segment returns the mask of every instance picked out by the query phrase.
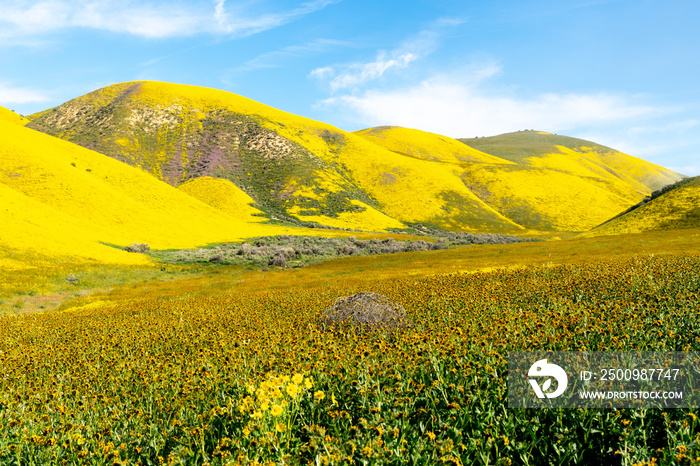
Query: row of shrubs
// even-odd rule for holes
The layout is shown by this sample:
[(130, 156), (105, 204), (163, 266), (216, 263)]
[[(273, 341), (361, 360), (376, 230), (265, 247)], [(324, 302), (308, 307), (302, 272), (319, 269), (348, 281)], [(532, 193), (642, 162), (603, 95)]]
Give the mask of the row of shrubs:
[(479, 234), (463, 232), (458, 232), (440, 231), (434, 233), (434, 235), (446, 240), (452, 245), (483, 244), (507, 244), (526, 241), (535, 241), (534, 239), (520, 238), (515, 236), (503, 234)]
[(363, 240), (355, 237), (339, 238), (330, 238), (286, 235), (255, 238), (243, 243), (231, 243), (221, 244), (213, 248), (155, 252), (155, 256), (167, 262), (204, 262), (251, 265), (255, 266), (296, 267), (323, 260), (346, 256), (387, 254), (400, 252), (421, 251), (445, 249), (452, 245), (477, 244), (502, 244), (523, 241), (515, 236), (488, 234), (454, 233), (433, 241), (418, 240), (412, 241), (397, 241), (392, 238)]
[(276, 241), (269, 237), (259, 239), (251, 243), (244, 243), (237, 247), (236, 254), (244, 257), (259, 256), (268, 256), (281, 255), (288, 259), (304, 257), (314, 257), (386, 254), (400, 252), (444, 249), (448, 247), (447, 243), (442, 240), (435, 242), (427, 242), (422, 240), (414, 241), (397, 241), (392, 238), (382, 239), (361, 240), (354, 237), (344, 238), (290, 237), (285, 236)]

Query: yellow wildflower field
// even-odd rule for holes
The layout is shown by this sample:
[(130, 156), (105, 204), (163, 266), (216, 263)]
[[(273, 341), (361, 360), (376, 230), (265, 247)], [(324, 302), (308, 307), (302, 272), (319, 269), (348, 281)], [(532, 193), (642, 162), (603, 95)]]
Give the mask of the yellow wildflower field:
[[(203, 274), (168, 281), (132, 283), (77, 300), (62, 311), (0, 316), (0, 463), (5, 464), (404, 464), (508, 464), (585, 463), (690, 464), (700, 454), (698, 408), (665, 410), (523, 410), (506, 408), (508, 351), (620, 350), (699, 351), (700, 251), (692, 237), (656, 232), (643, 235), (487, 246), (343, 259), (292, 271), (252, 272), (216, 267)], [(415, 326), (394, 335), (324, 332), (318, 325), (320, 314), (338, 298), (362, 291), (378, 292), (402, 304)]]

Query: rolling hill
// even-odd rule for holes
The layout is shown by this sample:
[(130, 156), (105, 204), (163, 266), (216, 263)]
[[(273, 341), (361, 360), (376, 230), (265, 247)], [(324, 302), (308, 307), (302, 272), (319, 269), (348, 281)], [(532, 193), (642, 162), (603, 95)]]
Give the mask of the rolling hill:
[[(279, 219), (303, 225), (316, 224), (339, 228), (381, 231), (423, 225), (450, 230), (515, 233), (546, 231), (586, 231), (639, 202), (654, 189), (680, 179), (680, 175), (644, 161), (586, 141), (530, 131), (488, 138), (459, 140), (407, 128), (381, 127), (350, 133), (320, 122), (287, 113), (232, 93), (205, 88), (157, 82), (131, 82), (108, 86), (31, 117), (28, 126), (135, 166), (229, 214), (252, 200), (260, 211), (254, 220)], [(229, 185), (211, 179), (229, 180)]]
[(228, 179), (250, 196), (269, 217), (322, 224), (342, 228), (385, 230), (420, 223), (450, 229), (517, 232), (524, 229), (484, 203), (468, 189), (452, 166), (397, 154), (360, 137), (323, 123), (286, 113), (231, 93), (192, 86), (150, 82), (135, 82), (110, 86), (70, 101), (56, 108), (34, 116), (29, 126), (140, 167), (173, 186), (204, 176)]
[(462, 142), (472, 147), (525, 166), (554, 169), (561, 172), (584, 177), (600, 177), (609, 182), (618, 179), (640, 191), (648, 189), (653, 191), (680, 180), (682, 175), (660, 166), (589, 141), (538, 131), (520, 131), (491, 137), (458, 139)]
[(579, 236), (586, 237), (632, 233), (639, 233), (651, 230), (664, 230), (700, 227), (700, 177), (692, 177), (683, 180), (653, 193), (651, 197), (620, 215)]
[(564, 230), (578, 223), (584, 231), (609, 218), (611, 212), (620, 212), (639, 201), (653, 190), (681, 179), (682, 175), (645, 161), (588, 141), (536, 131), (521, 131), (492, 137), (459, 140), (470, 146), (516, 163), (516, 166), (476, 167), (467, 171), (466, 176), (472, 183), (473, 190), (483, 193), (483, 198), (500, 211), (521, 224), (531, 224), (548, 225), (551, 230)]
[(258, 235), (288, 233), (290, 229), (253, 223), (250, 207), (234, 216), (212, 207), (187, 194), (187, 189), (179, 190), (160, 181), (144, 171), (69, 142), (27, 128), (15, 122), (0, 120), (0, 167), (0, 242), (2, 246), (0, 256), (4, 266), (11, 266), (15, 252), (27, 251), (46, 256), (72, 256), (116, 263), (146, 263), (144, 256), (129, 253), (109, 245), (125, 246), (136, 242), (149, 244), (152, 248), (182, 248)]
[(653, 186), (667, 184), (667, 180), (680, 180), (680, 175), (649, 163), (586, 141), (539, 132), (528, 131), (487, 138), (460, 140), (464, 145), (460, 149), (458, 141), (438, 135), (404, 128), (380, 127), (355, 133), (391, 150), (413, 157), (453, 164), (467, 187), (488, 205), (520, 225), (533, 230), (566, 231), (585, 230), (634, 204), (651, 192), (650, 188), (625, 172), (635, 172), (641, 179), (654, 181)]

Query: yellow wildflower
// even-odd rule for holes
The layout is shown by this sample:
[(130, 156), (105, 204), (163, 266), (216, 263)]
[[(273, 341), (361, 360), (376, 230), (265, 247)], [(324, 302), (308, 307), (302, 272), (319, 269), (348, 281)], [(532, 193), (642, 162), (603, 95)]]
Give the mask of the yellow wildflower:
[(273, 416), (278, 416), (282, 414), (283, 410), (281, 406), (276, 404), (274, 405), (273, 405), (270, 411)]
[(300, 390), (299, 386), (295, 384), (291, 384), (286, 387), (286, 391), (289, 396), (293, 398), (294, 398), (299, 394)]

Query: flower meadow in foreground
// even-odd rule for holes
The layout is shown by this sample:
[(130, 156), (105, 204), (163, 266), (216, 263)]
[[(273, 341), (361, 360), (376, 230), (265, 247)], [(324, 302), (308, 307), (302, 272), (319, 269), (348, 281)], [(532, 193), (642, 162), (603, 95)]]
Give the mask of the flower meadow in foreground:
[[(276, 464), (696, 464), (700, 459), (700, 423), (697, 409), (653, 410), (517, 410), (507, 408), (507, 359), (509, 351), (555, 350), (560, 351), (599, 350), (698, 351), (700, 347), (700, 257), (656, 256), (622, 261), (372, 281), (360, 288), (352, 283), (310, 283), (286, 290), (247, 289), (232, 284), (227, 293), (186, 296), (197, 281), (183, 282), (182, 297), (158, 297), (158, 284), (149, 285), (150, 296), (109, 307), (70, 312), (4, 317), (0, 320), (0, 464), (189, 464), (231, 465)], [(360, 291), (379, 292), (402, 304), (416, 326), (394, 335), (324, 332), (316, 325), (322, 311), (336, 299)]]

